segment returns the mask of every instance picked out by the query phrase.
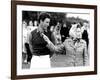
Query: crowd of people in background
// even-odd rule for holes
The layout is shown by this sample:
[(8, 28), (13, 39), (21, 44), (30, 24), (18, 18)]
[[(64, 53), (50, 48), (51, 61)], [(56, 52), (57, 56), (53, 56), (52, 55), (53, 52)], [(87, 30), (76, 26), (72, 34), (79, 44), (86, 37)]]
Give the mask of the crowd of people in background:
[(32, 57), (32, 55), (30, 51), (29, 44), (29, 35), (31, 32), (32, 31), (36, 29), (37, 29), (38, 22), (36, 21), (32, 22), (34, 21), (30, 20), (27, 22), (25, 19), (22, 23), (23, 32), (22, 30), (23, 34), (23, 38), (22, 41), (23, 39), (22, 43), (23, 41), (22, 50), (23, 48), (22, 56), (23, 54), (22, 58), (23, 62), (26, 62), (24, 63), (29, 62), (30, 62), (30, 61)]
[[(89, 49), (88, 51), (89, 47), (89, 27), (90, 29), (89, 23), (85, 22), (79, 22), (75, 23), (75, 22), (68, 25), (66, 24), (68, 23), (61, 21), (57, 21), (56, 19), (55, 24), (56, 25), (48, 25), (47, 29), (51, 34), (49, 38), (47, 33), (44, 33), (48, 31), (44, 31), (43, 36), (47, 36), (42, 38), (48, 42), (47, 38), (45, 37), (48, 37), (52, 43), (54, 47), (55, 45), (57, 48), (57, 50), (59, 46), (60, 50), (58, 51), (51, 51), (50, 54), (51, 52), (50, 59), (51, 67), (63, 67), (80, 66), (89, 65)], [(22, 57), (22, 62), (25, 63), (30, 64), (34, 64), (31, 61), (34, 56), (32, 53), (32, 51), (30, 47), (30, 34), (34, 35), (32, 33), (32, 32), (35, 33), (33, 32), (37, 33), (34, 31), (39, 29), (38, 28), (41, 26), (44, 26), (45, 27), (46, 22), (45, 24), (46, 19), (48, 19), (51, 17), (44, 17), (44, 19), (43, 21), (41, 17), (40, 20), (33, 20), (35, 21), (29, 20), (28, 22), (25, 20), (22, 21), (23, 35), (23, 39), (22, 43), (23, 41), (22, 50), (23, 48)], [(42, 40), (41, 38), (40, 44), (41, 44)], [(34, 38), (33, 36), (32, 40)], [(36, 61), (35, 61), (35, 62), (39, 63)], [(43, 45), (39, 45), (42, 46), (43, 46)], [(47, 15), (46, 13), (45, 15)], [(35, 34), (37, 35), (39, 34), (37, 34)], [(40, 34), (41, 36), (41, 33)]]

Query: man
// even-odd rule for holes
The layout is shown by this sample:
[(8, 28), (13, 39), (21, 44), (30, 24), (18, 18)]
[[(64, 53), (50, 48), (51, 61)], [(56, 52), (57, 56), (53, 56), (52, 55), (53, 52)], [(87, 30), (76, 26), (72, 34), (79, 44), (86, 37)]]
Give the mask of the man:
[(71, 23), (67, 22), (65, 24), (64, 22), (61, 28), (61, 33), (62, 41), (63, 43), (68, 36), (69, 38), (69, 31), (71, 27)]
[(41, 13), (39, 17), (39, 25), (37, 29), (31, 32), (30, 36), (29, 37), (29, 43), (31, 51), (33, 55), (33, 57), (31, 63), (32, 68), (49, 68), (50, 66), (50, 58), (51, 52), (54, 52), (56, 48), (55, 47), (51, 41), (52, 41), (51, 38), (51, 33), (52, 32), (48, 31), (47, 27), (48, 28), (50, 21), (50, 15), (47, 13)]
[(85, 22), (84, 21), (82, 28), (81, 27), (82, 31), (82, 39), (86, 41), (87, 47), (88, 50), (89, 40), (89, 31), (88, 27), (89, 27), (87, 23)]

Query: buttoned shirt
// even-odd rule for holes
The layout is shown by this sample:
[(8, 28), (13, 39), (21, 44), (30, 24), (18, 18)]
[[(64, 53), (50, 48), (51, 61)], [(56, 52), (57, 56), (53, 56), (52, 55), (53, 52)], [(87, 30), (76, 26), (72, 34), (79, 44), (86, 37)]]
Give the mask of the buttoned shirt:
[(83, 66), (88, 65), (88, 55), (86, 46), (86, 42), (85, 41), (81, 39), (76, 41), (72, 40), (72, 38), (68, 38), (70, 39), (66, 39), (63, 44), (64, 44), (66, 52), (66, 61), (65, 59), (66, 63), (66, 66)]

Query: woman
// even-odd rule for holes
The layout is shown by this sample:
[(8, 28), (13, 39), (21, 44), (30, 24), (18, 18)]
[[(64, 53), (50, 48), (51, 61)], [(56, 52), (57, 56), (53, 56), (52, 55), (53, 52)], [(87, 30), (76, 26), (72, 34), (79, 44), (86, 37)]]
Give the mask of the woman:
[[(55, 51), (50, 60), (51, 62), (51, 67), (64, 67), (65, 65), (65, 61), (64, 61), (66, 57), (65, 57), (64, 53), (63, 55), (63, 49), (61, 48), (62, 50), (62, 51), (56, 52)], [(53, 41), (54, 45), (58, 47), (63, 47), (65, 46), (62, 45), (61, 34), (60, 35), (61, 27), (61, 23), (57, 22), (57, 23), (52, 34), (53, 38), (54, 38)]]
[(61, 44), (61, 36), (60, 32), (61, 28), (61, 23), (57, 22), (56, 26), (54, 28), (54, 32), (53, 30), (52, 35), (54, 39), (52, 39), (54, 44), (54, 45), (58, 45)]
[(82, 39), (82, 37), (81, 26), (78, 24), (76, 24), (71, 27), (73, 28), (71, 28), (69, 33), (70, 37), (63, 42), (65, 43), (63, 43), (65, 47), (66, 53), (66, 60), (65, 58), (66, 62), (66, 66), (68, 67), (75, 66), (84, 66), (88, 65), (88, 61), (89, 57), (88, 59), (87, 46), (85, 40)]

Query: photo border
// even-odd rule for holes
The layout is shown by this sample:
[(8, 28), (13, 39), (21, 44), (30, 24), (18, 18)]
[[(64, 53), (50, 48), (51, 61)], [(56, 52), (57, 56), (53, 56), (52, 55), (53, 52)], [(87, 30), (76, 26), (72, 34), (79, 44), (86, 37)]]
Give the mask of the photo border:
[[(68, 76), (72, 76), (85, 75), (92, 75), (97, 74), (97, 6), (95, 5), (85, 5), (75, 4), (71, 4), (55, 3), (41, 2), (25, 1), (11, 1), (11, 78), (12, 80), (17, 79), (24, 79), (39, 78), (54, 77)], [(94, 11), (94, 71), (76, 72), (64, 73), (60, 73), (44, 74), (38, 74), (34, 75), (36, 74), (32, 75), (33, 74), (29, 75), (17, 75), (17, 59), (16, 61), (17, 57), (17, 5), (29, 5), (33, 6), (31, 5), (37, 6), (41, 6), (56, 7), (71, 8), (76, 8), (89, 9), (93, 9)]]

